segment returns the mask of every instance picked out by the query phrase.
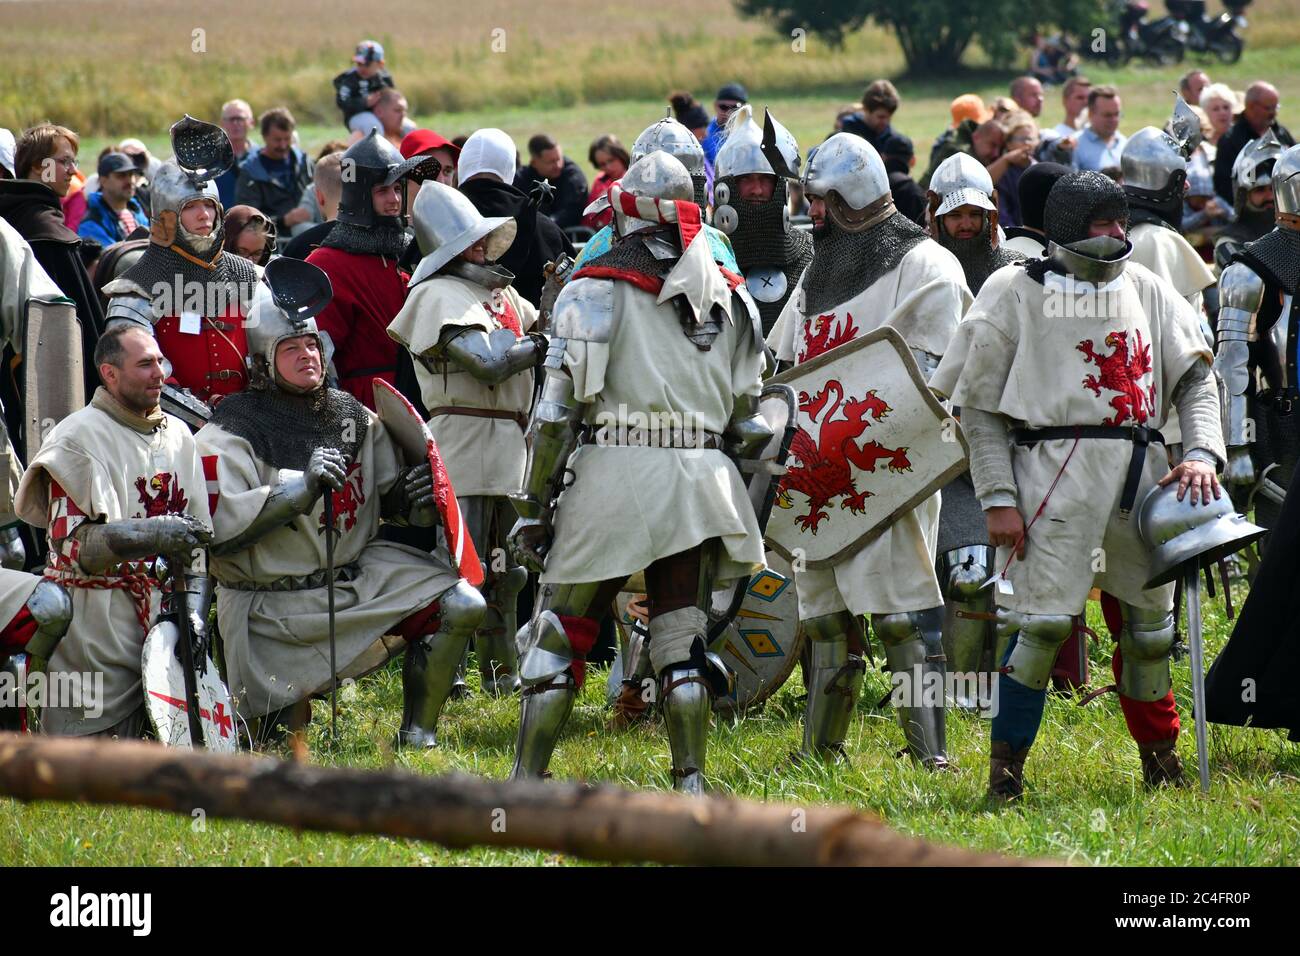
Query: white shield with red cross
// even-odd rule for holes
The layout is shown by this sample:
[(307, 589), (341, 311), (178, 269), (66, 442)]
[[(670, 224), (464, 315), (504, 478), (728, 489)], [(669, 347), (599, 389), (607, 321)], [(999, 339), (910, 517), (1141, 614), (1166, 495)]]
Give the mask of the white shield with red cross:
[[(162, 620), (149, 630), (142, 649), (142, 680), (148, 717), (159, 741), (167, 746), (192, 749), (183, 666), (177, 655), (180, 630), (172, 620)], [(236, 717), (229, 693), (211, 660), (205, 660), (196, 676), (200, 723), (206, 748), (214, 752), (236, 752), (238, 748)]]
[(793, 386), (798, 398), (798, 427), (766, 532), (767, 544), (797, 567), (827, 568), (849, 557), (883, 533), (895, 521), (967, 468), (967, 446), (959, 427), (928, 388), (902, 336), (893, 328), (883, 327), (834, 348), (769, 380)]
[(435, 498), (452, 565), (468, 583), (476, 588), (484, 581), (484, 571), (472, 539), (464, 523), (452, 484), (443, 463), (435, 441), (426, 424), (412, 405), (395, 387), (376, 377), (374, 384), (375, 409), (382, 423), (402, 453), (406, 465), (410, 466), (428, 461), (432, 471)]

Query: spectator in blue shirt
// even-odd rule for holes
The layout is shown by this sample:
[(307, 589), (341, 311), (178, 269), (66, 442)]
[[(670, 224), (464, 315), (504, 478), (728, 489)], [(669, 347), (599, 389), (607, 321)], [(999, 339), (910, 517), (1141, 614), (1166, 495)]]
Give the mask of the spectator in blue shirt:
[(279, 235), (291, 235), (292, 227), (311, 218), (311, 211), (298, 207), (304, 188), (312, 182), (314, 166), (304, 152), (292, 144), (295, 121), (288, 109), (276, 108), (264, 112), (259, 120), (264, 145), (260, 150), (251, 153), (240, 167), (235, 196), (237, 204), (252, 206), (274, 221)]
[(1128, 138), (1117, 130), (1122, 113), (1121, 101), (1117, 88), (1107, 85), (1093, 87), (1088, 94), (1088, 125), (1078, 136), (1073, 158), (1073, 167), (1077, 170), (1101, 171), (1111, 167), (1119, 167), (1121, 155)]
[(717, 153), (726, 137), (725, 128), (732, 113), (741, 106), (748, 102), (748, 95), (744, 86), (735, 82), (724, 85), (719, 91), (715, 99), (715, 117), (709, 123), (705, 137), (701, 144), (710, 167), (715, 162)]
[(78, 227), (78, 235), (85, 239), (93, 239), (105, 248), (125, 239), (139, 227), (148, 227), (149, 220), (135, 193), (140, 174), (132, 159), (123, 152), (107, 152), (99, 159), (97, 168), (99, 189), (88, 195), (86, 211)]

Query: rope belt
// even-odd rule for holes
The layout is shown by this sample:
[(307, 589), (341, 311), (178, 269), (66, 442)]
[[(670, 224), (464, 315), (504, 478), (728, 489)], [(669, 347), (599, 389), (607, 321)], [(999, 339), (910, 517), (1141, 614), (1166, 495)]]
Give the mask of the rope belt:
[(439, 406), (429, 411), (430, 419), (447, 415), (480, 418), (506, 420), (515, 422), (522, 430), (527, 431), (529, 420), (527, 413), (502, 410), (495, 410), (463, 406)]
[(144, 632), (148, 632), (151, 621), (151, 593), (154, 588), (162, 589), (159, 581), (141, 570), (130, 571), (117, 575), (108, 574), (91, 577), (82, 576), (70, 569), (46, 568), (44, 577), (65, 587), (92, 590), (125, 590), (131, 598), (137, 618)]
[(1032, 445), (1041, 441), (1090, 439), (1123, 440), (1132, 442), (1133, 446), (1120, 503), (1120, 516), (1126, 518), (1130, 514), (1134, 505), (1148, 446), (1153, 443), (1164, 445), (1166, 440), (1160, 431), (1135, 424), (1135, 426), (1062, 426), (1037, 429), (1018, 428), (1013, 430), (1014, 441), (1019, 445)]
[[(329, 576), (326, 568), (307, 575), (298, 576), (288, 575), (266, 582), (219, 582), (222, 588), (240, 591), (275, 592), (310, 590), (326, 587), (329, 582)], [(360, 576), (359, 563), (353, 562), (334, 569), (334, 582), (345, 582), (354, 580)]]

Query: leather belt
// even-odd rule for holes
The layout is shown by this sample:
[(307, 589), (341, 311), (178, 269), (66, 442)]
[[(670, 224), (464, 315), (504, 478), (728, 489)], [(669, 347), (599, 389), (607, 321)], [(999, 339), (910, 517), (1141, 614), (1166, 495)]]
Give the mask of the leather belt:
[(243, 379), (244, 375), (241, 370), (226, 369), (206, 374), (206, 378), (211, 381), (214, 380), (225, 380), (237, 378)]
[[(299, 576), (284, 576), (269, 582), (242, 582), (234, 583), (220, 582), (221, 587), (239, 591), (283, 592), (318, 589), (326, 586), (329, 581), (328, 571), (324, 569), (307, 575)], [(335, 569), (334, 582), (355, 580), (360, 574), (359, 563), (353, 562)]]
[(506, 420), (515, 422), (522, 430), (527, 431), (529, 419), (527, 413), (478, 408), (466, 406), (440, 406), (428, 411), (430, 419), (445, 415), (480, 418)]
[(1120, 516), (1125, 519), (1130, 514), (1134, 505), (1148, 446), (1152, 443), (1165, 444), (1165, 438), (1159, 430), (1138, 425), (1132, 426), (1061, 426), (1038, 429), (1016, 428), (1012, 433), (1017, 445), (1032, 445), (1042, 441), (1080, 439), (1126, 440), (1132, 442), (1133, 446), (1120, 503)]
[(588, 426), (583, 431), (583, 444), (607, 447), (647, 447), (685, 450), (692, 449), (718, 450), (724, 447), (723, 435), (717, 433), (694, 429), (649, 429), (622, 427), (615, 428)]

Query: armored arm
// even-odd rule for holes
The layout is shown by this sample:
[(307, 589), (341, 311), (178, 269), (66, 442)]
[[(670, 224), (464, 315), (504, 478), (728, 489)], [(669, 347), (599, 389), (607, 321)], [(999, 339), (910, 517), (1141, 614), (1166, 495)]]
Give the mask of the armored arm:
[(1183, 460), (1197, 460), (1209, 464), (1217, 471), (1223, 466), (1225, 453), (1219, 396), (1214, 376), (1208, 363), (1197, 360), (1175, 386), (1171, 402), (1177, 410), (1185, 452)]
[(431, 467), (427, 462), (407, 469), (381, 499), (381, 513), (384, 518), (396, 524), (423, 527), (433, 527), (438, 520)]
[(1244, 263), (1237, 262), (1229, 266), (1221, 275), (1219, 285), (1220, 307), (1218, 317), (1214, 369), (1218, 373), (1224, 437), (1228, 452), (1228, 464), (1224, 477), (1229, 483), (1248, 484), (1254, 481), (1254, 470), (1250, 460), (1246, 400), (1249, 383), (1249, 344), (1257, 339), (1256, 319), (1264, 297), (1264, 281)]
[(924, 381), (928, 383), (940, 364), (940, 357), (920, 349), (910, 348), (911, 355), (916, 361)]
[(970, 471), (976, 496), (985, 510), (995, 507), (1016, 507), (1016, 487), (1007, 421), (1003, 416), (973, 408), (963, 408), (961, 414), (962, 425), (970, 448)]
[(125, 561), (138, 560), (159, 555), (189, 554), (193, 549), (205, 547), (212, 535), (190, 515), (168, 515), (101, 523), (84, 522), (73, 532), (78, 545), (76, 560), (88, 574), (100, 574)]
[(477, 381), (493, 386), (500, 384), (511, 376), (537, 365), (546, 352), (545, 336), (534, 334), (518, 339), (509, 329), (499, 329), (489, 333), (475, 327), (451, 327), (443, 332), (440, 342), (442, 352), (447, 359), (470, 374)]
[(756, 457), (772, 437), (773, 431), (759, 412), (759, 395), (747, 395), (736, 398), (731, 418), (727, 425), (724, 434), (727, 452), (737, 459), (747, 459)]
[(321, 448), (314, 451), (305, 473), (281, 468), (276, 485), (272, 488), (260, 512), (241, 533), (212, 547), (211, 551), (214, 556), (223, 556), (243, 550), (298, 516), (308, 512), (327, 486), (335, 490), (342, 488), (346, 472), (344, 457), (338, 450)]
[(124, 322), (145, 328), (152, 333), (156, 318), (152, 304), (149, 300), (138, 294), (128, 293), (112, 296), (109, 300), (105, 314), (105, 329), (113, 328), (115, 324)]

